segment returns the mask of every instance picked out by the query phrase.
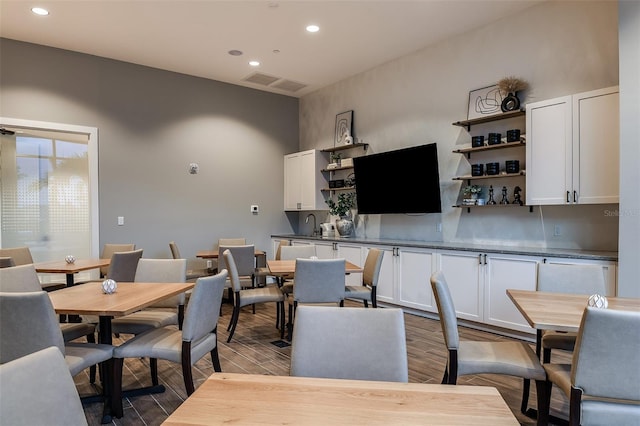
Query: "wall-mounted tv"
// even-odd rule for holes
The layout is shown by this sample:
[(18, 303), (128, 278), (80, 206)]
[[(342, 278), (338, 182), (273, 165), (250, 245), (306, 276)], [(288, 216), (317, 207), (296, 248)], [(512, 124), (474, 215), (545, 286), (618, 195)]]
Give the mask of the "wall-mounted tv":
[(437, 150), (436, 143), (424, 145), (358, 157), (353, 159), (356, 188), (357, 209), (359, 214), (428, 213), (441, 213), (441, 204)]

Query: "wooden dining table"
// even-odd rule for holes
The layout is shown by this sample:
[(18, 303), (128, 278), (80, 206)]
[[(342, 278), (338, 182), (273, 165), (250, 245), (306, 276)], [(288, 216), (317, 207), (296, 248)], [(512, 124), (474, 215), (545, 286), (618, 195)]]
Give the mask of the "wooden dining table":
[(171, 414), (163, 424), (167, 426), (228, 424), (239, 425), (274, 424), (307, 425), (418, 425), (432, 424), (494, 426), (519, 424), (504, 400), (495, 387), (387, 382), (224, 373), (213, 373), (190, 397)]
[[(296, 260), (292, 259), (290, 260), (267, 260), (267, 265), (269, 269), (271, 275), (276, 276), (293, 276), (295, 272), (295, 266)], [(345, 261), (345, 273), (358, 273), (363, 272), (363, 268), (349, 261)]]
[[(102, 282), (90, 282), (85, 284), (66, 288), (53, 292), (48, 293), (54, 309), (59, 314), (95, 315), (99, 316), (99, 343), (113, 344), (111, 318), (127, 315), (147, 307), (159, 301), (179, 294), (191, 289), (196, 285), (192, 282), (166, 283), (136, 282), (119, 282), (115, 293), (105, 294), (102, 290)], [(123, 396), (139, 395), (165, 392), (164, 385), (159, 385), (138, 389), (123, 391)], [(110, 422), (111, 413), (119, 414), (117, 408), (111, 400), (109, 406), (105, 408), (103, 423)], [(108, 389), (112, 387), (111, 377), (104, 377), (105, 394), (110, 395)]]
[(96, 269), (110, 265), (110, 259), (90, 258), (92, 259), (76, 259), (74, 263), (68, 263), (64, 260), (56, 261), (51, 261), (35, 263), (34, 266), (37, 273), (64, 273), (66, 276), (66, 283), (67, 287), (72, 287), (75, 283), (74, 277), (76, 273), (87, 270)]
[[(589, 295), (570, 294), (524, 290), (507, 289), (507, 294), (531, 327), (537, 330), (551, 330), (571, 332), (578, 332), (584, 310), (587, 305)], [(608, 303), (608, 309), (614, 309), (640, 311), (640, 299), (633, 298), (607, 297)]]
[[(199, 251), (196, 253), (196, 257), (206, 259), (215, 259), (219, 258), (219, 251), (218, 249), (215, 249), (211, 250), (203, 250)], [(266, 254), (263, 250), (255, 249), (254, 254), (256, 258), (258, 258), (262, 256), (266, 256)]]

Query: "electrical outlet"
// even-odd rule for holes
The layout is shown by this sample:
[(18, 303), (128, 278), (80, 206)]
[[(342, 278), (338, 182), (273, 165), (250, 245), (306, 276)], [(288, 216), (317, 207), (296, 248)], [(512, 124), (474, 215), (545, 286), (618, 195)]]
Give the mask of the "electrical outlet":
[(441, 233), (442, 231), (442, 223), (438, 223), (436, 226), (436, 232)]
[(561, 236), (561, 229), (560, 225), (554, 225), (554, 231), (553, 235), (556, 236)]

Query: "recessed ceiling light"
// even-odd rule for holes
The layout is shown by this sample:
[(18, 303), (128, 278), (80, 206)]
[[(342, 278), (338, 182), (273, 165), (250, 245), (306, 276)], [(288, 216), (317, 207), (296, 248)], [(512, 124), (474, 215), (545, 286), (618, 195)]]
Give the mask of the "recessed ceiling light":
[(38, 7), (34, 7), (30, 10), (34, 13), (41, 16), (47, 16), (49, 13), (49, 11), (43, 8)]
[(228, 51), (228, 54), (234, 56), (240, 56), (244, 53), (242, 51), (238, 50), (232, 50)]
[(316, 25), (310, 25), (306, 27), (306, 29), (307, 31), (313, 33), (318, 32), (320, 28)]
[(259, 66), (261, 62), (253, 60), (249, 62), (249, 65), (255, 67)]

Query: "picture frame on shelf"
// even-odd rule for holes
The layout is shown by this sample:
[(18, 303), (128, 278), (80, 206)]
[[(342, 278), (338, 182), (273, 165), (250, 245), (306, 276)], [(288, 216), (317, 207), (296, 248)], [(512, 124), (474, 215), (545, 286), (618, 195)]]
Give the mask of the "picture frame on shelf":
[(348, 145), (353, 143), (353, 110), (349, 110), (336, 115), (335, 130), (334, 146)]
[(468, 120), (499, 115), (503, 113), (501, 106), (503, 100), (503, 96), (497, 84), (473, 90), (469, 92), (468, 115)]

